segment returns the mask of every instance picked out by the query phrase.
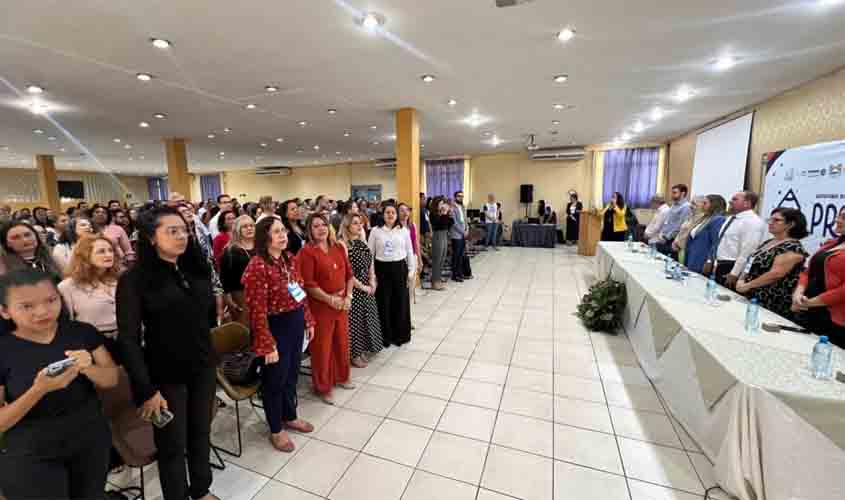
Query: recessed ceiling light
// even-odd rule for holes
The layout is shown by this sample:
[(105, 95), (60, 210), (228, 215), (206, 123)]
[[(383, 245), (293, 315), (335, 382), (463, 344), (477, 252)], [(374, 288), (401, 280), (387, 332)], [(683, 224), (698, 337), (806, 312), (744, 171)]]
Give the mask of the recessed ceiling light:
[(216, 134), (212, 133), (210, 133), (206, 136), (210, 139), (214, 139), (216, 136)]
[(123, 148), (127, 150), (132, 149), (132, 145), (130, 144), (125, 144)]
[(162, 49), (167, 49), (171, 47), (171, 42), (165, 39), (157, 38), (152, 38), (151, 37), (150, 42), (155, 48)]
[(489, 137), (493, 135), (494, 134), (490, 131), (486, 131), (481, 134), (485, 137)]
[(154, 118), (159, 119), (166, 119), (167, 117), (167, 115), (163, 113), (155, 113), (153, 116)]
[(284, 142), (284, 138), (280, 137), (279, 137), (274, 140), (278, 143), (282, 143)]
[(36, 85), (30, 85), (26, 87), (26, 91), (31, 94), (36, 95), (41, 94), (44, 92), (44, 88), (40, 86)]
[(451, 107), (453, 107), (457, 105), (457, 101), (454, 99), (450, 99), (447, 101), (447, 105)]
[(645, 128), (644, 124), (640, 121), (637, 121), (633, 126), (633, 130), (635, 133), (639, 133), (643, 131)]
[(421, 80), (426, 83), (430, 83), (434, 81), (437, 78), (433, 75), (427, 74), (421, 76)]
[(145, 156), (144, 155), (140, 155), (139, 158), (139, 159), (144, 160), (145, 158)]
[(503, 142), (496, 136), (494, 136), (491, 141), (490, 144), (494, 147), (500, 146), (499, 145)]
[(307, 126), (307, 121), (299, 121), (298, 124), (300, 127), (304, 127)]
[(350, 137), (351, 133), (349, 131), (345, 131), (343, 134), (344, 137)]
[(553, 105), (553, 108), (556, 110), (561, 110), (565, 109), (565, 106), (566, 105), (557, 103)]
[(675, 95), (675, 99), (680, 102), (686, 101), (693, 97), (694, 93), (693, 89), (686, 85), (682, 85), (677, 91)]
[(632, 137), (630, 134), (626, 133), (625, 133), (621, 135), (620, 138), (622, 142), (626, 142), (630, 141)]
[(566, 75), (557, 75), (553, 77), (553, 81), (556, 83), (563, 83), (567, 81), (568, 80), (568, 76)]
[(296, 153), (303, 153), (304, 151), (304, 149), (300, 147), (296, 149)]
[(337, 114), (337, 109), (331, 108), (327, 110), (328, 114), (333, 115)]
[(420, 148), (425, 148), (425, 144), (420, 144)]
[(361, 26), (370, 32), (375, 32), (384, 22), (384, 17), (374, 12), (368, 12), (360, 19)]
[(560, 120), (554, 120), (553, 119), (552, 124), (556, 126), (561, 124)]
[(336, 151), (335, 153), (336, 155), (340, 155), (343, 153), (339, 151)]
[(217, 154), (220, 156), (225, 156), (225, 152), (223, 151), (222, 151)]
[(67, 150), (63, 147), (61, 147), (57, 149), (61, 152), (65, 152)]
[(257, 108), (257, 105), (253, 103), (249, 103), (245, 105), (246, 110), (247, 109), (252, 110)]
[(142, 121), (140, 122), (139, 123), (139, 127), (143, 128), (147, 128), (150, 126), (148, 122)]
[(265, 91), (271, 93), (278, 92), (279, 88), (277, 86), (273, 85), (268, 85), (264, 87)]
[(737, 64), (737, 59), (733, 56), (729, 55), (725, 55), (717, 59), (714, 63), (714, 69), (718, 71), (722, 71), (727, 70), (731, 68)]
[(375, 125), (371, 125), (369, 128), (372, 130), (376, 130), (377, 128), (377, 126)]
[(113, 138), (113, 142), (116, 143), (120, 143), (121, 141), (121, 139), (119, 138)]
[(146, 73), (136, 73), (136, 78), (141, 81), (147, 82), (153, 79), (153, 75)]
[(262, 148), (264, 148), (268, 147), (268, 143), (264, 142), (263, 142), (258, 145)]
[(54, 136), (49, 136), (47, 139), (50, 141), (55, 141), (56, 139), (56, 137)]
[(320, 146), (318, 145), (314, 145), (313, 148), (315, 151), (319, 151), (320, 150)]
[(228, 133), (232, 132), (232, 129), (228, 127), (225, 127), (223, 130), (224, 133)]
[(379, 145), (381, 141), (375, 140), (370, 143), (373, 145)]
[(653, 121), (657, 121), (663, 118), (664, 114), (665, 114), (662, 108), (658, 107), (655, 107), (652, 111), (650, 116)]
[(48, 110), (47, 104), (41, 101), (36, 98), (31, 102), (29, 106), (30, 110), (33, 114), (40, 115), (45, 114)]
[(557, 36), (557, 39), (563, 42), (570, 41), (574, 37), (576, 33), (573, 28), (567, 27), (560, 31)]
[(131, 156), (129, 157), (128, 158), (129, 161), (133, 161), (134, 158)]

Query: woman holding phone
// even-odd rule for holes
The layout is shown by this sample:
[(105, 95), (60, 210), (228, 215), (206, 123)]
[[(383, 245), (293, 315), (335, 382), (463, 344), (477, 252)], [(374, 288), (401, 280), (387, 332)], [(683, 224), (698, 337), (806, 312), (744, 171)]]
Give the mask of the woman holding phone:
[[(103, 499), (110, 454), (111, 433), (102, 412), (95, 388), (107, 389), (117, 385), (118, 372), (96, 329), (90, 325), (60, 318), (62, 301), (52, 275), (35, 269), (21, 268), (0, 277), (0, 315), (5, 323), (6, 334), (0, 336), (0, 433), (5, 433), (6, 453), (0, 455), (0, 490), (8, 499), (29, 498), (57, 499), (62, 498)], [(62, 372), (52, 372), (46, 367), (65, 360), (71, 360)]]

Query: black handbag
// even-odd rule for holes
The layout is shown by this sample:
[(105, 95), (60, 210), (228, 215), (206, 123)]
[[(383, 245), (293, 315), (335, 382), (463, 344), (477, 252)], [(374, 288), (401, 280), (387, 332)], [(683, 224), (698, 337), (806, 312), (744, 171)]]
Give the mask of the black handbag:
[(258, 370), (262, 363), (264, 358), (251, 351), (228, 353), (222, 355), (222, 361), (221, 366), (226, 379), (231, 383), (237, 385), (249, 385), (257, 381), (259, 377)]

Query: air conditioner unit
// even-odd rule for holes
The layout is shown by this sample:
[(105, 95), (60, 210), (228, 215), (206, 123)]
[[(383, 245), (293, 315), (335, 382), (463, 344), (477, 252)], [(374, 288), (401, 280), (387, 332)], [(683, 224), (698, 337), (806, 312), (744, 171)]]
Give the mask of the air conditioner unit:
[(572, 147), (574, 148), (552, 149), (539, 150), (531, 154), (531, 159), (535, 161), (573, 161), (583, 159), (586, 155), (586, 149), (578, 147)]
[(380, 167), (388, 169), (395, 169), (396, 167), (396, 161), (393, 157), (388, 159), (381, 159), (376, 161), (375, 165), (376, 167)]
[(260, 167), (256, 169), (255, 174), (261, 176), (273, 176), (277, 175), (282, 176), (288, 176), (292, 175), (292, 170), (290, 167), (278, 166), (270, 166), (268, 167)]

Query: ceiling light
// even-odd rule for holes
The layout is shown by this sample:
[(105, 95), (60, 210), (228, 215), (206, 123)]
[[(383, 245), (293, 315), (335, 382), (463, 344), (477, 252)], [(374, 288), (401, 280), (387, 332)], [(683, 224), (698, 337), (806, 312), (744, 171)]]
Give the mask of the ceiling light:
[(336, 151), (335, 153), (336, 155), (340, 155), (343, 153), (339, 151)]
[(565, 42), (570, 41), (575, 35), (575, 29), (567, 27), (560, 31), (557, 36), (558, 40)]
[(485, 137), (489, 137), (493, 135), (494, 134), (490, 131), (486, 131), (481, 134)]
[(252, 110), (257, 108), (257, 105), (253, 103), (248, 103), (250, 104), (246, 104), (245, 108), (249, 110)]
[(147, 128), (150, 126), (148, 122), (142, 121), (139, 123), (139, 127), (143, 128)]
[(49, 136), (47, 139), (50, 141), (55, 141), (56, 139), (56, 137), (54, 136)]
[(327, 111), (329, 115), (333, 115), (337, 114), (337, 109), (331, 108), (327, 110)]
[(558, 104), (554, 104), (553, 107), (556, 110), (561, 110), (565, 109), (565, 106), (566, 105), (557, 103)]
[(376, 130), (377, 128), (377, 126), (375, 125), (371, 125), (369, 128), (372, 130)]
[(220, 156), (225, 156), (225, 152), (223, 151), (222, 151), (217, 154)]
[(652, 111), (650, 116), (653, 121), (658, 121), (663, 118), (664, 114), (665, 114), (662, 108), (658, 107), (655, 107)]
[(634, 133), (638, 133), (642, 132), (645, 128), (644, 124), (640, 121), (638, 121), (634, 124), (633, 129)]
[(141, 81), (147, 82), (153, 79), (153, 75), (146, 73), (136, 73), (136, 78)]
[(167, 115), (163, 113), (155, 113), (153, 116), (154, 118), (159, 119), (166, 119), (167, 117)]
[(223, 130), (224, 133), (228, 133), (232, 132), (232, 129), (228, 127), (225, 127)]
[(296, 149), (296, 153), (303, 153), (304, 151), (304, 149), (300, 147)]
[(216, 134), (212, 133), (210, 133), (206, 136), (210, 139), (214, 139), (216, 136)]
[(307, 126), (307, 121), (299, 121), (298, 124), (300, 127), (304, 127)]
[(556, 83), (563, 83), (567, 81), (568, 80), (568, 76), (566, 75), (557, 75), (553, 77), (553, 81)]
[(421, 76), (421, 80), (426, 83), (430, 83), (434, 81), (437, 78), (433, 75), (427, 74)]
[(26, 91), (31, 94), (36, 95), (41, 94), (44, 92), (44, 88), (40, 86), (36, 85), (30, 85), (26, 87)]
[(370, 143), (373, 145), (379, 145), (381, 141), (375, 140)]
[(626, 133), (625, 133), (621, 135), (620, 138), (622, 142), (626, 142), (630, 141), (632, 137), (630, 134)]
[(277, 86), (273, 85), (269, 85), (265, 86), (265, 91), (271, 93), (278, 92), (279, 88)]
[(425, 144), (420, 144), (420, 148), (425, 148)]
[(279, 137), (274, 140), (278, 143), (282, 143), (284, 142), (284, 138), (280, 137)]
[(556, 126), (559, 125), (560, 125), (561, 122), (558, 120), (554, 120), (553, 119), (552, 124)]
[(120, 143), (121, 141), (121, 139), (119, 138), (113, 138), (113, 142), (116, 143)]
[(162, 49), (167, 49), (171, 47), (171, 42), (165, 39), (157, 38), (152, 38), (151, 37), (150, 42), (155, 48)]
[(320, 146), (318, 145), (314, 145), (313, 148), (315, 151), (319, 151), (320, 150)]
[(129, 161), (133, 161), (134, 158), (131, 156), (129, 157), (128, 158)]
[(268, 147), (268, 143), (264, 142), (263, 142), (258, 145), (262, 148), (264, 148)]
[(67, 150), (63, 147), (61, 147), (57, 149), (61, 152), (65, 152)]
[(48, 111), (48, 107), (45, 103), (41, 101), (36, 98), (31, 102), (29, 106), (30, 110), (33, 114), (40, 115), (45, 113)]
[(378, 14), (373, 12), (370, 12), (365, 14), (363, 18), (360, 21), (362, 27), (371, 32), (375, 32), (384, 22), (384, 18)]
[(723, 71), (727, 70), (731, 68), (737, 64), (736, 58), (730, 55), (724, 55), (715, 61), (714, 65), (714, 69), (718, 71)]
[(686, 85), (682, 85), (677, 91), (675, 95), (675, 99), (680, 102), (688, 101), (694, 95), (694, 91), (690, 87)]
[(451, 107), (453, 107), (457, 105), (457, 101), (454, 99), (450, 99), (447, 101), (447, 105)]
[(139, 158), (139, 159), (144, 160), (145, 158), (145, 156), (144, 155), (140, 155)]
[(344, 137), (350, 137), (351, 133), (349, 131), (345, 131), (343, 134)]
[(499, 145), (503, 142), (496, 136), (494, 136), (491, 141), (490, 144), (494, 147), (500, 146)]
[(127, 150), (132, 149), (132, 145), (130, 144), (125, 144), (123, 148)]

